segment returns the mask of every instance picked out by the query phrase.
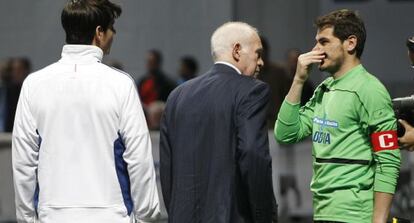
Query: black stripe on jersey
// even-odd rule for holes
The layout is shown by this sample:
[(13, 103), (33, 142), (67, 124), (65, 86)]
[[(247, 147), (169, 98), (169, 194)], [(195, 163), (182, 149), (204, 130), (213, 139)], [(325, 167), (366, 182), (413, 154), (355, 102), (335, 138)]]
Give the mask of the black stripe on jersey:
[(369, 165), (370, 163), (370, 161), (368, 160), (361, 160), (353, 159), (335, 158), (316, 158), (316, 162), (321, 163), (328, 163), (345, 164), (352, 164)]

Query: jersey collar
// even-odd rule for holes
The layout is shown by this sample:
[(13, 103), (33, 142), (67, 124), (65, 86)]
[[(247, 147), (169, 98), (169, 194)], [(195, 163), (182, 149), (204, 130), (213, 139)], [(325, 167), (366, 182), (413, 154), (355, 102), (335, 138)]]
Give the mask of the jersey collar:
[(86, 63), (97, 62), (101, 62), (103, 57), (103, 52), (99, 47), (92, 45), (78, 45), (68, 44), (63, 46), (62, 52), (61, 57), (62, 55), (61, 61), (64, 62), (69, 62)]

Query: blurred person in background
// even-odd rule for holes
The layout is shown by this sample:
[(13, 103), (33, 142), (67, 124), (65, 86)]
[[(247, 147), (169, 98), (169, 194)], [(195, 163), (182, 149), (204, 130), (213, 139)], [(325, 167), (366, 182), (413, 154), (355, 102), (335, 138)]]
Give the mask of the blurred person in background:
[(29, 59), (25, 57), (15, 57), (17, 58), (12, 58), (10, 62), (10, 81), (11, 83), (20, 84), (20, 86), (31, 71), (32, 68), (31, 63)]
[(146, 67), (147, 71), (145, 75), (138, 83), (138, 87), (139, 93), (141, 100), (145, 106), (150, 104), (155, 101), (166, 101), (170, 93), (176, 86), (175, 82), (169, 78), (167, 74), (162, 70), (162, 66), (163, 58), (161, 52), (155, 49), (147, 51), (146, 60)]
[(28, 75), (31, 71), (31, 63), (29, 59), (25, 57), (17, 57), (15, 58), (11, 58), (9, 66), (10, 66), (9, 71), (10, 72), (6, 82), (6, 107), (5, 130), (7, 132), (12, 132), (16, 109), (21, 89), (23, 82)]
[(261, 35), (261, 40), (263, 48), (263, 52), (262, 57), (264, 64), (260, 72), (257, 76), (258, 79), (268, 84), (270, 88), (270, 98), (269, 103), (267, 107), (267, 125), (269, 129), (273, 129), (275, 124), (276, 118), (274, 114), (277, 114), (284, 99), (289, 89), (290, 85), (290, 80), (282, 66), (279, 65), (270, 61), (270, 55), (271, 49), (269, 44), (267, 40)]
[(146, 107), (146, 110), (147, 114), (146, 119), (148, 124), (148, 128), (151, 130), (159, 130), (160, 126), (161, 118), (165, 108), (165, 102), (159, 101), (155, 101)]
[(195, 78), (198, 71), (198, 65), (197, 61), (194, 57), (190, 56), (185, 56), (181, 58), (180, 63), (179, 74), (179, 78), (177, 82), (178, 85), (184, 83), (184, 82), (189, 80)]
[[(104, 54), (109, 54), (115, 33), (114, 23), (122, 11), (119, 6), (107, 0), (69, 0), (61, 14), (61, 22), (66, 34), (66, 43), (63, 47), (60, 60), (28, 76), (23, 84), (17, 108), (12, 140), (12, 156), (17, 222), (63, 223), (68, 222), (90, 223), (111, 222), (122, 223), (155, 221), (159, 215), (159, 202), (150, 136), (134, 81), (129, 75), (101, 63)], [(14, 77), (20, 81), (24, 75)]]
[(3, 84), (8, 80), (8, 78), (10, 71), (10, 59), (8, 58), (6, 59), (0, 60), (0, 83), (4, 83)]
[(6, 99), (7, 95), (7, 85), (9, 77), (10, 69), (10, 59), (0, 60), (0, 132), (4, 132), (5, 130), (5, 125), (7, 117), (6, 116), (7, 112), (6, 107), (7, 109), (7, 103)]

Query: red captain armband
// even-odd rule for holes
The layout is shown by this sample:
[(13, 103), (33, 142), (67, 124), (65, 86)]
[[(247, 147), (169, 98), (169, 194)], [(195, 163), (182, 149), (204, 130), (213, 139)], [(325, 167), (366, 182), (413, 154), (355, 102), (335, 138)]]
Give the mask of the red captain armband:
[(393, 130), (388, 131), (378, 132), (371, 134), (371, 140), (373, 147), (374, 152), (378, 152), (384, 150), (391, 150), (398, 149), (398, 142), (397, 131)]

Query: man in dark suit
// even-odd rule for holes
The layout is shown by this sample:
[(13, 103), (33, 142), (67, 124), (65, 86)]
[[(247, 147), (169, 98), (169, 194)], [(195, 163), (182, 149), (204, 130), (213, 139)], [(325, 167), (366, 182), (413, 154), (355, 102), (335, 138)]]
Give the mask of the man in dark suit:
[(160, 152), (160, 168), (162, 189), (170, 223), (270, 223), (277, 216), (272, 184), (272, 173), (266, 124), (266, 108), (269, 98), (269, 87), (264, 83), (254, 78), (264, 64), (261, 57), (262, 45), (256, 29), (245, 23), (237, 22), (229, 22), (218, 28), (211, 37), (212, 54), (215, 64), (208, 72), (201, 76), (186, 82), (173, 91), (168, 99), (161, 125)]

